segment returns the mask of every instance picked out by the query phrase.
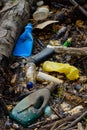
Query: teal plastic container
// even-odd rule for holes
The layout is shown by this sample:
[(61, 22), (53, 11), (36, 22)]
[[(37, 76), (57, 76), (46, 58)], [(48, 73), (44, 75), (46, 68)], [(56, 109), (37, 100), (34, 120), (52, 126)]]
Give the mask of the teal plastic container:
[(11, 120), (12, 119), (23, 126), (26, 127), (31, 124), (35, 122), (39, 117), (40, 115), (44, 113), (44, 110), (48, 102), (50, 97), (50, 93), (49, 89), (45, 88), (43, 89), (41, 89), (29, 95), (19, 102), (14, 108), (11, 112), (9, 116), (10, 116)]

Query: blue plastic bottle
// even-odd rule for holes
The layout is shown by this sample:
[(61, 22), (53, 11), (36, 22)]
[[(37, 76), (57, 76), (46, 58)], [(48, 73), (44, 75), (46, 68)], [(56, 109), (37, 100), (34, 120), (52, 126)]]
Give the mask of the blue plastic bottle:
[(27, 24), (27, 26), (25, 27), (25, 31), (21, 34), (17, 41), (17, 42), (13, 51), (13, 55), (16, 56), (27, 57), (31, 56), (33, 46), (33, 42), (32, 31), (32, 24), (31, 23)]

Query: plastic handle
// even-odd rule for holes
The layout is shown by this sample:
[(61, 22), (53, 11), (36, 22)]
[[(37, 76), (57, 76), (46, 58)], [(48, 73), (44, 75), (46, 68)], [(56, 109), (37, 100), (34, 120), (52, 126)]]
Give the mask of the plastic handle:
[(48, 47), (42, 50), (42, 51), (35, 55), (31, 57), (31, 61), (35, 63), (36, 64), (38, 64), (46, 60), (50, 57), (51, 57), (54, 52), (54, 48), (48, 48)]

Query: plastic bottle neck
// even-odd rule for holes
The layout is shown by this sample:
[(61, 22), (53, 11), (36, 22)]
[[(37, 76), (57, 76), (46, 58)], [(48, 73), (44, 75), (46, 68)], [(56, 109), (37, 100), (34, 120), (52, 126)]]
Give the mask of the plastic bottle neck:
[(28, 32), (32, 32), (32, 28), (25, 28), (25, 31)]

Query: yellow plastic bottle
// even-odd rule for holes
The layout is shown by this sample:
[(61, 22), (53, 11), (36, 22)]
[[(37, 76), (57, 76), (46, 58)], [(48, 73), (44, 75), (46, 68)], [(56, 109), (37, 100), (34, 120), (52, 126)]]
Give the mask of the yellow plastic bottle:
[(42, 66), (44, 71), (49, 72), (59, 72), (60, 74), (64, 73), (69, 80), (74, 80), (79, 78), (79, 70), (75, 67), (68, 64), (59, 63), (50, 61), (46, 61), (42, 64), (44, 65)]

